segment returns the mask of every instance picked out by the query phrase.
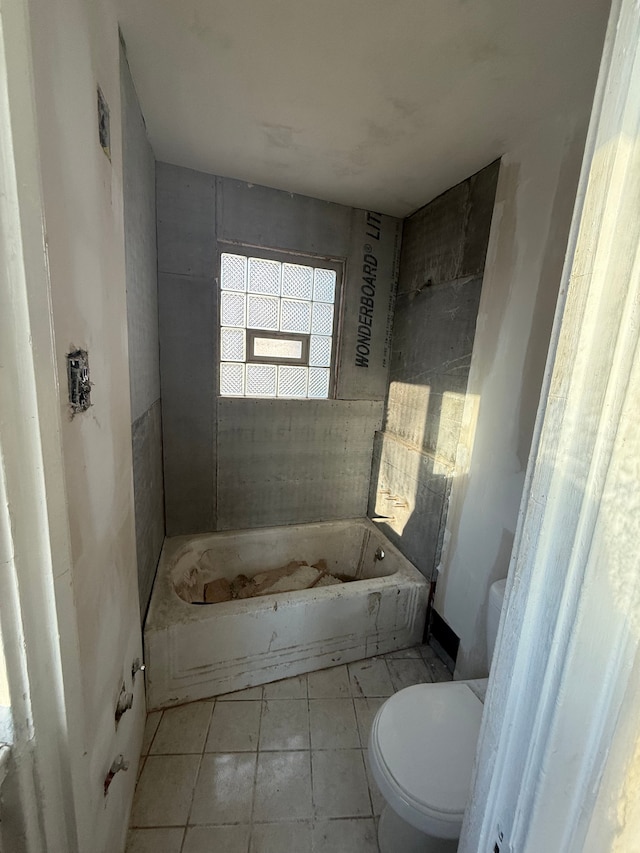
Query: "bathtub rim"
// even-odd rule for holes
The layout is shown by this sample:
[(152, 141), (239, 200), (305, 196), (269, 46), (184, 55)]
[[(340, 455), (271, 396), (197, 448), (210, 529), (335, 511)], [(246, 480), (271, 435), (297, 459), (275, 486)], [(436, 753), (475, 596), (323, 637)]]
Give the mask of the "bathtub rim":
[[(358, 593), (362, 595), (396, 585), (398, 576), (428, 585), (427, 579), (367, 516), (361, 516), (347, 519), (287, 525), (186, 534), (165, 538), (159, 561), (144, 629), (145, 633), (163, 631), (178, 623), (183, 624), (240, 613), (256, 613), (290, 607), (295, 604), (322, 598), (330, 599), (354, 594), (353, 585), (358, 583)], [(187, 602), (179, 596), (175, 590), (171, 576), (171, 565), (179, 550), (191, 542), (212, 537), (224, 538), (242, 535), (256, 536), (281, 529), (346, 527), (354, 524), (370, 531), (380, 540), (388, 554), (394, 556), (398, 562), (398, 568), (391, 574), (355, 580), (349, 583), (295, 591), (274, 593), (247, 599), (201, 605)]]

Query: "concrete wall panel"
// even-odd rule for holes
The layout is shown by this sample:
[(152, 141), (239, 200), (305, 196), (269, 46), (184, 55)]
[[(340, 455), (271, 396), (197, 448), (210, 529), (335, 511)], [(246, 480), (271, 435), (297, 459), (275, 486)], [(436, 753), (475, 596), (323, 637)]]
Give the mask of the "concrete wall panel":
[(167, 535), (215, 530), (214, 494), (215, 486), (215, 366), (211, 343), (217, 315), (213, 287), (209, 279), (172, 275), (161, 273), (159, 277), (163, 443)]
[(350, 208), (299, 195), (225, 178), (217, 178), (218, 239), (241, 242), (250, 245), (341, 258), (346, 257), (349, 250)]
[(164, 506), (161, 405), (159, 398), (132, 426), (134, 499), (135, 499), (136, 541), (141, 617), (144, 618), (150, 597), (158, 561), (164, 538)]
[(414, 446), (409, 446), (390, 433), (379, 432), (375, 436), (369, 509), (369, 516), (390, 519), (378, 523), (384, 533), (427, 578), (431, 576), (440, 559), (444, 527), (442, 520), (445, 513), (450, 489), (452, 468), (438, 463), (431, 454), (423, 453)]
[(427, 577), (433, 577), (441, 555), (449, 492), (454, 473), (467, 398), (467, 386), (482, 285), (482, 276), (495, 195), (499, 164), (495, 163), (450, 190), (405, 220), (392, 341), (391, 364), (383, 434), (376, 439), (369, 510), (391, 519), (382, 525), (385, 532)]
[(402, 223), (397, 219), (366, 211), (353, 209), (352, 214), (351, 237), (346, 274), (337, 394), (338, 398), (385, 400), (389, 371), (394, 304), (402, 235)]
[(121, 48), (121, 88), (123, 119), (123, 191), (125, 226), (125, 257), (127, 281), (127, 318), (129, 349), (132, 422), (141, 417), (160, 396), (157, 284), (157, 265), (155, 187), (155, 158), (147, 137), (145, 125), (125, 55)]
[(383, 406), (382, 402), (350, 401), (239, 400), (221, 399), (218, 405), (218, 527), (224, 529), (290, 524), (354, 517), (366, 515), (374, 432), (381, 424)]
[[(157, 171), (159, 268), (161, 273), (161, 348), (167, 531), (171, 534), (266, 525), (341, 518), (366, 513), (373, 435), (378, 428), (387, 384), (392, 303), (394, 295), (401, 223), (395, 219), (238, 181), (201, 174), (159, 163)], [(250, 246), (332, 258), (345, 263), (341, 352), (343, 356), (338, 366), (337, 397), (347, 399), (341, 405), (338, 401), (245, 400), (221, 399), (216, 416), (217, 370), (217, 271), (214, 267), (216, 251), (227, 249), (230, 241)], [(362, 294), (363, 274), (375, 279), (375, 309), (366, 313), (372, 320), (368, 369), (354, 367)], [(352, 400), (379, 401), (359, 408)]]
[(124, 50), (120, 48), (120, 76), (122, 108), (124, 236), (125, 249), (127, 316), (133, 457), (133, 470), (138, 580), (141, 617), (146, 611), (164, 536), (164, 494), (162, 460), (162, 439), (160, 409), (160, 381), (155, 191), (155, 158), (147, 137), (146, 130)]
[(390, 375), (390, 386), (385, 429), (407, 442), (454, 464), (473, 345), (482, 278), (478, 277), (468, 281), (460, 279), (426, 288), (421, 293), (402, 291), (398, 296), (394, 329), (394, 345)]
[(215, 249), (215, 176), (163, 163), (156, 163), (157, 196), (158, 271), (206, 278), (214, 276)]

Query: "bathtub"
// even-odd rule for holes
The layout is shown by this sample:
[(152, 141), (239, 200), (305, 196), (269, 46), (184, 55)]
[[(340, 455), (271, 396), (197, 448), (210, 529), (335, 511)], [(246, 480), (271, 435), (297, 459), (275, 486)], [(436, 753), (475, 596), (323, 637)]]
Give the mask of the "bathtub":
[[(163, 548), (144, 631), (148, 710), (189, 702), (408, 647), (422, 641), (429, 586), (417, 569), (390, 543), (370, 520), (361, 519), (167, 538)], [(230, 580), (241, 573), (249, 577), (262, 571), (284, 565), (293, 560), (304, 560), (311, 565), (323, 559), (329, 571), (356, 579), (350, 583), (213, 604), (193, 604), (178, 595), (175, 589), (201, 588), (206, 581), (223, 575)]]

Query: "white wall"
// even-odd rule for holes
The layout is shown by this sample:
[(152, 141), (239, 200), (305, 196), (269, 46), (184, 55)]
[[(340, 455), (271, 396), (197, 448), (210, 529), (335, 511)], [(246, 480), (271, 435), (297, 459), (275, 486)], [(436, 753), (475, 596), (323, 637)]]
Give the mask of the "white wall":
[[(461, 678), (486, 675), (485, 629), (486, 597), (492, 581), (507, 576), (533, 429), (583, 151), (591, 98), (589, 91), (579, 99), (574, 116), (552, 117), (530, 130), (525, 141), (512, 147), (502, 158), (468, 387), (469, 397), (451, 497), (440, 576), (434, 607), (461, 639), (456, 672)], [(585, 60), (587, 80), (594, 86), (598, 55)]]
[[(134, 707), (115, 730), (114, 709), (123, 682), (131, 690), (131, 663), (141, 652), (133, 510), (130, 413), (124, 259), (118, 25), (111, 3), (82, 0), (30, 0), (37, 113), (54, 326), (59, 379), (65, 473), (72, 555), (71, 580), (75, 613), (58, 615), (77, 620), (82, 696), (68, 696), (69, 703), (82, 704), (83, 730), (73, 732), (74, 749), (85, 748), (80, 802), (76, 802), (81, 850), (87, 853), (115, 853), (123, 848), (144, 719), (144, 697), (140, 675), (136, 683)], [(66, 354), (74, 346), (89, 350), (93, 404), (91, 410), (70, 419), (66, 401)], [(96, 97), (98, 84), (109, 102), (111, 123), (111, 163), (98, 143)], [(114, 758), (120, 753), (132, 763), (128, 772), (117, 775), (106, 799), (103, 795), (103, 780)]]
[(640, 849), (640, 802), (638, 795), (640, 760), (640, 439), (637, 423), (640, 406), (640, 220), (638, 216), (638, 188), (640, 184), (640, 8), (635, 0), (616, 0), (613, 5), (569, 243), (563, 282), (533, 445), (507, 598), (480, 733), (472, 793), (461, 838), (460, 853), (493, 850), (499, 824), (504, 836), (501, 851), (583, 853), (631, 853)]

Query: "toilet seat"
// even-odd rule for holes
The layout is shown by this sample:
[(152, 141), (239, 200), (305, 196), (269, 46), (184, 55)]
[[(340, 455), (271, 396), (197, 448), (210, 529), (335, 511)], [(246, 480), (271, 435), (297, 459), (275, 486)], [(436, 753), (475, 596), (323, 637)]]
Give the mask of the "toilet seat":
[(375, 717), (370, 736), (370, 761), (374, 776), (384, 797), (395, 812), (418, 830), (438, 838), (458, 838), (470, 790), (471, 779), (483, 708), (482, 703), (465, 683), (416, 684), (402, 690), (386, 701)]

